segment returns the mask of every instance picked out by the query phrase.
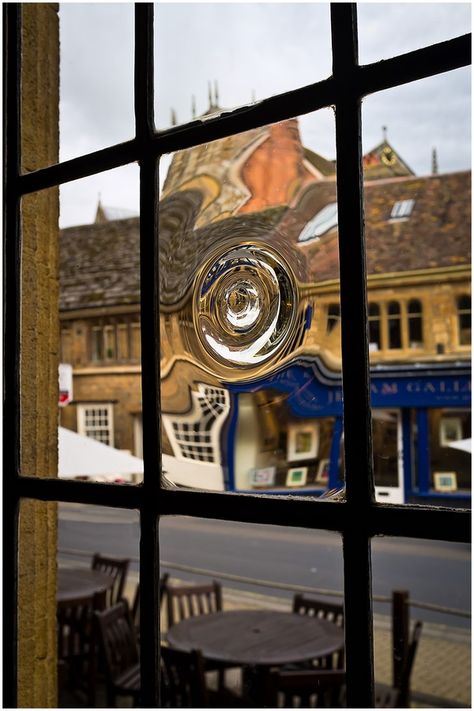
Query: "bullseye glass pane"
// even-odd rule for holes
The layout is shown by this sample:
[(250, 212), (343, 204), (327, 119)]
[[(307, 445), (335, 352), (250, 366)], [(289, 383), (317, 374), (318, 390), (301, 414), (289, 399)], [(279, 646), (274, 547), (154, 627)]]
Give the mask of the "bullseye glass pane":
[(178, 153), (161, 162), (164, 176), (160, 205), (161, 392), (164, 482), (209, 490), (320, 494), (342, 487), (342, 418), (338, 238), (333, 115), (327, 110), (305, 117), (263, 127)]

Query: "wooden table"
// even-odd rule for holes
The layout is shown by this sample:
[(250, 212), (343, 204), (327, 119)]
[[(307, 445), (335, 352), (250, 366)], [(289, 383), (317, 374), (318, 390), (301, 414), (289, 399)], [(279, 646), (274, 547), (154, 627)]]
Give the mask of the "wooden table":
[(206, 659), (252, 668), (254, 680), (249, 695), (257, 702), (262, 701), (258, 692), (264, 687), (263, 679), (271, 667), (304, 662), (329, 655), (341, 649), (344, 643), (344, 631), (332, 622), (294, 613), (263, 610), (240, 611), (236, 610), (192, 617), (171, 627), (167, 634), (167, 638), (170, 645), (183, 651), (200, 650)]
[(94, 570), (87, 568), (59, 568), (57, 572), (57, 602), (66, 604), (80, 598), (90, 597), (96, 599), (95, 609), (101, 609), (103, 605), (101, 601), (108, 589), (112, 587), (114, 583), (114, 578), (101, 571)]
[[(86, 683), (85, 690), (87, 694), (89, 706), (95, 706), (95, 692), (98, 646), (92, 618), (93, 610), (104, 610), (106, 601), (106, 593), (114, 585), (114, 578), (106, 573), (88, 568), (58, 568), (57, 575), (57, 591), (56, 598), (57, 602), (59, 633), (58, 638), (58, 659), (66, 659), (70, 666), (70, 683), (71, 689), (81, 681)], [(88, 657), (87, 674), (85, 679), (75, 672), (75, 666), (80, 665), (81, 654)], [(83, 618), (86, 612), (88, 618)]]

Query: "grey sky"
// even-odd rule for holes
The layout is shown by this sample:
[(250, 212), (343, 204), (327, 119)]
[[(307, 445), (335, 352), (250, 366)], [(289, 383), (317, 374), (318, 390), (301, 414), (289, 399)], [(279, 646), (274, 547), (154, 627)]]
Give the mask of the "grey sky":
[[(329, 6), (325, 3), (167, 3), (157, 5), (155, 47), (157, 68), (155, 109), (159, 129), (169, 126), (172, 107), (181, 123), (191, 120), (191, 96), (195, 96), (198, 115), (208, 108), (208, 81), (218, 81), (220, 106), (230, 108), (251, 102), (253, 93), (257, 100), (323, 79), (331, 73)], [(85, 4), (67, 3), (60, 6), (61, 38), (61, 154), (63, 160), (122, 141), (133, 136), (133, 5), (129, 3)], [(437, 146), (440, 172), (470, 168), (470, 72), (468, 68), (371, 96), (363, 104), (363, 150), (371, 149), (382, 140), (382, 125), (388, 126), (388, 139), (417, 174), (429, 174), (432, 147)], [(359, 5), (360, 63), (368, 63), (470, 31), (470, 3), (363, 3)], [(131, 166), (61, 187), (61, 226), (92, 222), (99, 192), (105, 205), (138, 210), (138, 167)], [(301, 117), (300, 128), (304, 144), (328, 158), (335, 158), (334, 119), (331, 109)]]

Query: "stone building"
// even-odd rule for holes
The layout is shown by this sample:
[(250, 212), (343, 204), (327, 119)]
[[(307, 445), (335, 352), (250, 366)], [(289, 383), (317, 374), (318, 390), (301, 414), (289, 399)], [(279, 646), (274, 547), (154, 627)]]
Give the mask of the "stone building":
[[(180, 152), (173, 159), (163, 188), (160, 206), (160, 274), (161, 354), (164, 467), (177, 483), (214, 489), (258, 489), (258, 472), (272, 470), (270, 490), (281, 491), (292, 485), (287, 470), (303, 469), (303, 489), (319, 492), (340, 482), (342, 422), (336, 164), (303, 147), (295, 119)], [(425, 496), (468, 496), (470, 492), (470, 461), (464, 452), (445, 444), (447, 439), (462, 440), (470, 438), (470, 172), (417, 177), (384, 137), (384, 141), (364, 157), (370, 353), (373, 387), (375, 472), (380, 495), (398, 501)], [(60, 413), (63, 425), (123, 449), (141, 455), (140, 336), (139, 325), (139, 218), (107, 219), (107, 210), (99, 206), (96, 224), (64, 229), (61, 234), (61, 360), (74, 368), (74, 401)], [(208, 267), (210, 293), (221, 278), (219, 259), (210, 267), (213, 257), (228, 244), (232, 258), (238, 261), (237, 243), (264, 245), (281, 260), (278, 283), (284, 299), (299, 301), (292, 323), (291, 347), (242, 374), (244, 328), (230, 350), (223, 342), (215, 347), (217, 334), (232, 308), (234, 321), (256, 312), (264, 302), (250, 276), (242, 288), (227, 290), (227, 313), (214, 298), (212, 316), (195, 312), (205, 300), (203, 275)], [(276, 392), (286, 392), (283, 382), (290, 372), (300, 388), (307, 388), (304, 363), (312, 362), (312, 401), (326, 399), (328, 406), (291, 405), (292, 397), (280, 407)], [(303, 443), (307, 434), (308, 456), (294, 456), (295, 438)], [(450, 474), (456, 472), (455, 483), (444, 487), (433, 474)], [(239, 358), (226, 364), (223, 355), (239, 350)], [(283, 274), (287, 265), (291, 275), (286, 288)], [(247, 256), (236, 270), (248, 268)]]

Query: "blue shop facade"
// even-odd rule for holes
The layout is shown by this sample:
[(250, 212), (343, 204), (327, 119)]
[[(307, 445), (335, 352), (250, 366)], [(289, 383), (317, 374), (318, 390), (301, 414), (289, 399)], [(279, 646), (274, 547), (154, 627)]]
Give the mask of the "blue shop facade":
[[(231, 400), (229, 420), (220, 435), (225, 489), (233, 491), (262, 491), (278, 494), (299, 493), (320, 495), (329, 489), (338, 489), (344, 485), (342, 388), (340, 373), (329, 370), (320, 358), (303, 356), (265, 378), (248, 383), (225, 383)], [(374, 469), (377, 500), (389, 503), (436, 503), (453, 506), (470, 506), (471, 488), (471, 369), (469, 361), (371, 365), (371, 392)]]

